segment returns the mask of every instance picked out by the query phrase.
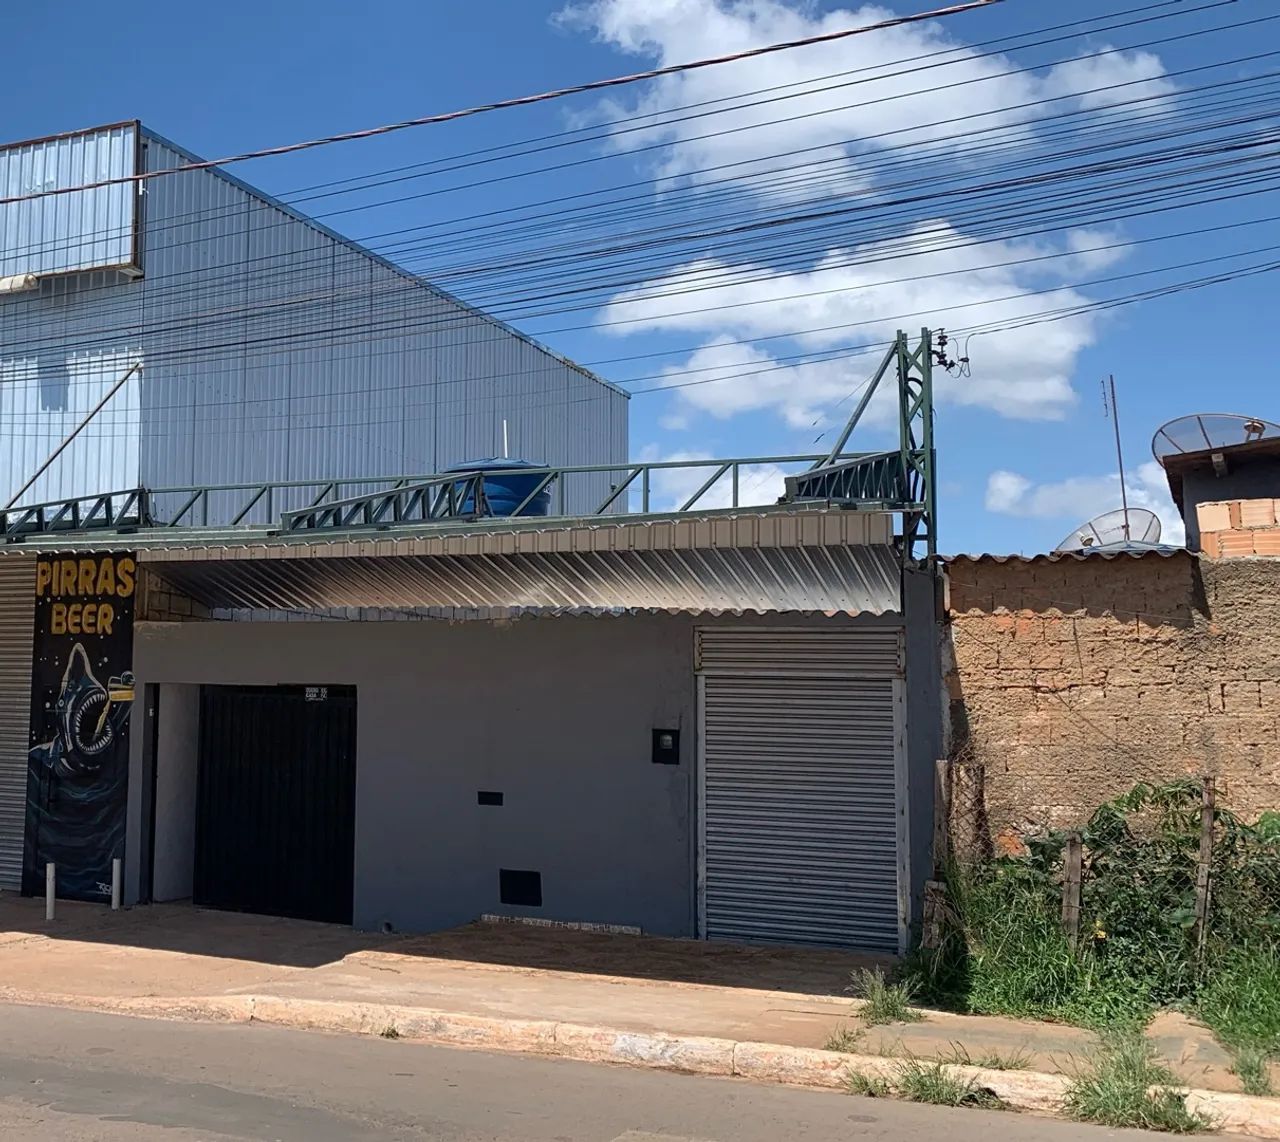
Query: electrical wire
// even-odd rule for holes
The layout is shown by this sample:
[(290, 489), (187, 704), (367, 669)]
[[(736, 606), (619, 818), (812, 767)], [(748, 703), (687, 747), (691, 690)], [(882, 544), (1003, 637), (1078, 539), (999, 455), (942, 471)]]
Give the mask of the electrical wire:
[[(202, 285), (201, 292), (205, 292), (209, 291), (209, 282), (203, 282)], [(883, 204), (876, 204), (879, 208), (883, 210)], [(255, 282), (256, 289), (259, 283)], [(100, 288), (106, 288), (105, 286)]]
[(726, 54), (565, 87), (526, 96), (497, 101), (464, 109), (273, 147), (249, 151), (213, 160), (201, 160), (178, 167), (100, 180), (69, 187), (53, 188), (21, 195), (0, 197), (2, 205), (117, 185), (134, 185), (169, 175), (216, 168), (255, 159), (285, 155), (343, 142), (362, 140), (413, 128), (450, 122), (486, 113), (557, 100), (568, 96), (610, 89), (639, 82), (800, 48), (961, 14), (991, 6), (1004, 0), (968, 0), (962, 3), (904, 16), (893, 17), (870, 24), (828, 32)]
[[(1263, 58), (1263, 56), (1249, 56), (1241, 59), (1228, 61), (1166, 74), (1157, 78), (1146, 77), (1119, 84), (1108, 84), (1101, 87), (1081, 90), (1000, 109), (1000, 113), (1018, 109), (1040, 106), (1050, 103), (1082, 98), (1089, 95), (1107, 95), (1118, 88), (1149, 85), (1159, 79), (1169, 79), (1199, 72), (1211, 68), (1235, 65), (1254, 59)], [(1071, 57), (1061, 60), (1053, 61), (1053, 66), (1125, 51), (1144, 50), (1153, 46), (1204, 34), (1203, 30), (1163, 39), (1150, 40), (1120, 48), (1109, 48), (1083, 56)], [(522, 172), (500, 179), (461, 184), (430, 193), (452, 193), (456, 191), (469, 190), (485, 187), (506, 179), (526, 177), (532, 174), (556, 172), (564, 171), (565, 167), (561, 165), (530, 172)], [(946, 120), (933, 124), (920, 124), (875, 136), (865, 136), (861, 141), (874, 141), (891, 135), (907, 133), (916, 133), (929, 127), (948, 124), (972, 119), (989, 117), (996, 112), (988, 111), (950, 120)], [(752, 124), (747, 127), (681, 140), (683, 143), (703, 141), (744, 130), (790, 123), (808, 116), (791, 116), (778, 120), (767, 120)], [(1024, 68), (1011, 71), (981, 76), (961, 81), (948, 87), (961, 87), (1034, 71), (1037, 68)], [(1210, 31), (1229, 31), (1280, 19), (1280, 13), (1216, 27)], [(917, 97), (922, 92), (910, 91), (895, 94), (881, 99), (855, 105), (864, 107), (897, 100)], [(1183, 14), (1201, 11), (1208, 7), (1217, 7), (1236, 2), (1234, 0), (1213, 0), (1213, 2), (1200, 8), (1188, 9), (1177, 14)], [(421, 195), (397, 197), (376, 205), (387, 205), (398, 204), (422, 197)], [(823, 114), (849, 109), (855, 104), (845, 104), (823, 110)], [(872, 79), (897, 78), (901, 73), (890, 73), (872, 77)], [(295, 219), (285, 218), (273, 224), (279, 226), (289, 226)], [(595, 156), (586, 161), (593, 162), (615, 157), (610, 155)], [(100, 238), (96, 235), (84, 241), (88, 243), (97, 242)], [(654, 147), (664, 147), (670, 144), (662, 143)], [(366, 205), (357, 208), (361, 210), (371, 208)], [(846, 144), (837, 145), (851, 144), (856, 140), (846, 140)], [(68, 248), (64, 242), (58, 249)], [(186, 216), (178, 215), (176, 219), (180, 220)], [(1167, 98), (1167, 96), (1158, 96), (1150, 98)], [(182, 170), (195, 169), (185, 166)], [(123, 236), (125, 231), (121, 231), (118, 236)], [(1116, 101), (1116, 106), (1120, 105), (1122, 101)], [(333, 215), (322, 215), (319, 217), (330, 217)], [(73, 243), (69, 248), (76, 248)], [(744, 160), (748, 163), (754, 160)]]

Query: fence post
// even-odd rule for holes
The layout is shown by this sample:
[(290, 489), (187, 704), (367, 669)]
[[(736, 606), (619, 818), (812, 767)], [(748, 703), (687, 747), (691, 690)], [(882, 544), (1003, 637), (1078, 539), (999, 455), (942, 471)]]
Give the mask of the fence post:
[(950, 761), (944, 759), (935, 761), (935, 778), (932, 851), (934, 875), (937, 879), (944, 869), (950, 854), (951, 769)]
[(1080, 930), (1083, 848), (1081, 834), (1073, 832), (1068, 836), (1064, 852), (1064, 864), (1062, 914), (1062, 925), (1073, 947), (1077, 944)]
[(951, 763), (945, 759), (935, 761), (935, 778), (932, 849), (933, 876), (924, 886), (922, 945), (928, 949), (938, 948), (942, 943), (946, 914), (946, 884), (943, 877), (950, 853)]
[(1195, 898), (1195, 922), (1197, 955), (1202, 958), (1207, 934), (1211, 885), (1215, 796), (1214, 779), (1206, 775), (1202, 780), (1202, 795), (1199, 856), (1197, 867)]

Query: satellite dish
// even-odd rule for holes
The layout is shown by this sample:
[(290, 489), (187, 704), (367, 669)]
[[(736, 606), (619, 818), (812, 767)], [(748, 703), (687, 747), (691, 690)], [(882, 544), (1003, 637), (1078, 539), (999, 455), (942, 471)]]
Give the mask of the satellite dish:
[(1264, 439), (1280, 439), (1280, 425), (1257, 418), (1234, 414), (1198, 413), (1170, 420), (1155, 432), (1152, 443), (1154, 458), (1163, 465), (1171, 455), (1206, 452), (1249, 443)]
[(1155, 513), (1145, 508), (1131, 508), (1126, 512), (1123, 508), (1105, 512), (1075, 529), (1054, 549), (1055, 554), (1099, 550), (1120, 550), (1152, 547), (1158, 545), (1161, 535), (1161, 524)]

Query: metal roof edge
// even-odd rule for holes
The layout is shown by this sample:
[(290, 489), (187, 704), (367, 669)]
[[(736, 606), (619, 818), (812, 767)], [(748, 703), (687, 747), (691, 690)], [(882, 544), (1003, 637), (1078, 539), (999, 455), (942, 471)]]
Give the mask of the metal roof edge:
[(1033, 555), (1015, 554), (967, 553), (937, 556), (938, 562), (945, 565), (958, 562), (977, 563), (991, 562), (1000, 564), (1013, 563), (1029, 564), (1047, 562), (1058, 562), (1069, 559), (1081, 562), (1098, 559), (1115, 560), (1123, 558), (1138, 559), (1149, 557), (1168, 559), (1184, 555), (1197, 559), (1201, 556), (1183, 547), (1165, 547), (1136, 550), (1063, 552), (1038, 553)]
[(750, 519), (802, 519), (856, 515), (894, 515), (883, 511), (859, 511), (855, 508), (801, 506), (793, 503), (755, 507), (715, 509), (702, 512), (680, 512), (574, 517), (500, 517), (477, 520), (283, 532), (275, 528), (263, 527), (169, 529), (162, 526), (124, 532), (110, 531), (52, 532), (26, 536), (15, 542), (0, 543), (0, 558), (28, 553), (61, 554), (107, 550), (134, 551), (256, 547), (278, 549), (307, 546), (316, 547), (358, 543), (392, 543), (434, 538), (458, 539), (581, 531), (599, 532), (651, 527), (671, 523), (695, 524)]
[[(373, 261), (524, 342), (629, 400), (631, 393), (496, 317), (372, 250), (223, 169), (217, 166), (200, 168), (204, 172), (220, 177), (256, 199)], [(135, 123), (140, 136), (162, 144), (195, 163), (208, 161), (201, 156), (135, 120), (117, 126)], [(73, 134), (86, 134), (102, 128), (95, 128)]]
[(128, 127), (132, 127), (140, 134), (145, 133), (139, 119), (127, 119), (109, 123), (42, 136), (0, 143), (0, 151), (8, 150), (20, 147), (33, 146), (75, 138), (79, 138)]

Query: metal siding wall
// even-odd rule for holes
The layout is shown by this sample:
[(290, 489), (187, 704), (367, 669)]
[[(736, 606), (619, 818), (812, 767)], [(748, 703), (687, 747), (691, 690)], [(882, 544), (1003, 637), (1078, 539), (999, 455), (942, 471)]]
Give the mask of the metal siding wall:
[[(44, 275), (96, 268), (132, 265), (134, 261), (134, 188), (126, 183), (112, 186), (0, 205), (0, 277), (28, 274)], [(121, 177), (134, 174), (137, 138), (133, 125), (0, 149), (0, 197), (12, 197)]]
[[(144, 278), (132, 281), (112, 271), (47, 281), (38, 292), (0, 299), (0, 493), (6, 502), (134, 361), (144, 365), (23, 500), (29, 503), (134, 487), (399, 474), (428, 474), (452, 463), (500, 452), (502, 418), (508, 419), (512, 454), (560, 465), (625, 461), (627, 398), (493, 322), (294, 218), (211, 172), (197, 171), (150, 181), (144, 199)], [(566, 499), (567, 511), (588, 511), (608, 493), (608, 476), (576, 479)], [(149, 171), (181, 165), (186, 156), (153, 139), (145, 139), (144, 165)], [(312, 495), (301, 490), (291, 499), (263, 505), (247, 522), (264, 522)], [(233, 496), (212, 501), (210, 523), (229, 520)], [(160, 500), (160, 514), (177, 505)]]
[[(244, 389), (241, 331), (222, 316), (244, 304), (245, 279), (239, 265), (247, 247), (248, 203), (234, 186), (199, 171), (152, 180), (147, 184), (144, 231), (144, 327), (148, 332), (148, 347), (156, 360), (144, 364), (142, 416), (138, 428), (141, 440), (141, 480), (174, 485), (193, 483), (199, 473), (225, 465), (224, 471), (236, 471), (242, 462), (243, 433), (220, 430), (208, 413), (211, 408), (238, 408)], [(147, 170), (176, 165), (181, 156), (147, 141), (145, 159)], [(220, 347), (189, 352), (199, 334), (193, 326), (201, 314), (207, 315), (206, 342), (218, 342)], [(174, 506), (160, 502), (160, 511)]]
[(31, 681), (33, 649), (35, 557), (7, 556), (0, 560), (0, 889), (20, 890), (23, 855), (31, 701)]
[[(111, 272), (47, 281), (38, 292), (19, 294), (0, 300), (0, 496), (5, 504), (143, 353), (136, 331), (140, 310), (139, 285)], [(82, 433), (22, 499), (29, 503), (131, 487), (137, 484), (138, 447), (137, 430), (142, 382), (135, 374), (99, 413), (91, 430)]]
[[(303, 223), (207, 171), (154, 181), (147, 212), (148, 318), (161, 321), (161, 337), (150, 342), (164, 363), (147, 370), (147, 386), (171, 392), (144, 407), (142, 479), (152, 485), (430, 473), (457, 462), (501, 453), (501, 419), (508, 419), (511, 455), (558, 464), (606, 463), (626, 460), (626, 397), (478, 314)], [(217, 340), (247, 346), (192, 356), (188, 349), (213, 335), (193, 325), (203, 312), (240, 308), (248, 303), (251, 313), (216, 317)], [(193, 251), (207, 266), (218, 266), (214, 305), (185, 278), (168, 285), (169, 275), (189, 269)], [(565, 503), (570, 511), (587, 510), (607, 494), (608, 476), (577, 481)], [(150, 139), (146, 157), (148, 170), (178, 165), (184, 156)], [(272, 514), (311, 499), (301, 490), (291, 501), (273, 503)], [(212, 522), (229, 513), (230, 498), (215, 501)], [(250, 520), (267, 521), (265, 505)]]
[(894, 698), (895, 678), (901, 674), (901, 632), (886, 630), (775, 631), (698, 630), (696, 659), (703, 674), (701, 808), (705, 933), (711, 938), (768, 940), (898, 951), (900, 936), (898, 881), (897, 731)]

